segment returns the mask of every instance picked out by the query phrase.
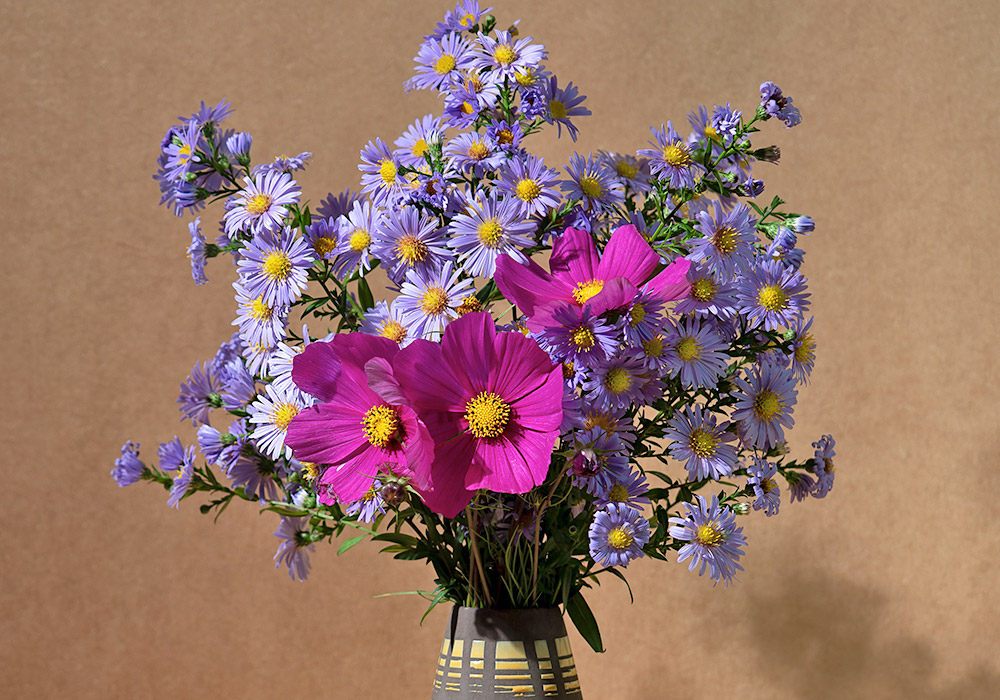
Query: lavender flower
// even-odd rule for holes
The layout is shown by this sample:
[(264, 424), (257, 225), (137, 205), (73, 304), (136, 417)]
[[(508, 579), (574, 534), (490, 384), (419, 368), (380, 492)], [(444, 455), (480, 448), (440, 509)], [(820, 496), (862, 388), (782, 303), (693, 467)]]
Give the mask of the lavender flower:
[(254, 237), (242, 252), (243, 256), (238, 264), (240, 279), (248, 296), (258, 297), (270, 307), (286, 306), (297, 300), (307, 285), (307, 274), (314, 260), (306, 240), (295, 237), (288, 228), (274, 232), (264, 231)]
[(649, 525), (642, 513), (626, 504), (610, 503), (605, 510), (598, 511), (589, 530), (590, 555), (599, 564), (607, 567), (616, 566), (626, 566), (632, 560), (644, 556), (642, 549), (649, 541)]
[(729, 357), (725, 352), (728, 348), (728, 344), (720, 336), (713, 321), (695, 316), (680, 317), (676, 323), (668, 322), (664, 330), (664, 350), (663, 360), (671, 376), (679, 375), (683, 385), (689, 388), (714, 386), (727, 369)]
[(146, 466), (139, 459), (139, 444), (128, 441), (121, 447), (121, 457), (115, 460), (115, 465), (110, 474), (120, 488), (139, 482)]
[(192, 269), (192, 276), (197, 285), (202, 285), (208, 282), (205, 272), (206, 256), (206, 240), (205, 236), (201, 234), (200, 221), (200, 216), (188, 224), (192, 241), (187, 250), (188, 256), (190, 260)]
[(453, 271), (453, 263), (447, 262), (439, 272), (426, 275), (421, 275), (415, 271), (408, 272), (395, 304), (399, 304), (404, 324), (413, 328), (415, 334), (419, 337), (426, 337), (442, 332), (447, 324), (459, 315), (457, 310), (465, 296), (473, 291), (472, 279), (461, 280), (462, 270)]
[(771, 81), (766, 81), (760, 85), (761, 97), (761, 106), (767, 118), (774, 117), (784, 122), (788, 129), (801, 123), (801, 115), (798, 109), (792, 105), (792, 98), (784, 96), (780, 88)]
[(244, 230), (256, 234), (264, 230), (271, 231), (280, 226), (287, 213), (289, 205), (297, 203), (301, 192), (289, 174), (279, 171), (266, 173), (254, 180), (249, 177), (245, 177), (246, 187), (232, 199), (232, 206), (224, 215), (225, 232), (232, 241)]
[(533, 69), (545, 60), (547, 53), (542, 45), (531, 44), (531, 37), (515, 39), (510, 31), (497, 30), (495, 38), (479, 33), (474, 66), (494, 73), (500, 76), (513, 79), (518, 72)]
[(380, 210), (367, 201), (355, 201), (350, 213), (340, 220), (340, 236), (338, 245), (333, 252), (336, 256), (334, 272), (343, 280), (357, 271), (366, 272), (371, 269), (370, 255), (374, 232), (382, 226), (382, 215)]
[(624, 187), (606, 167), (600, 158), (596, 158), (590, 153), (586, 159), (576, 152), (570, 157), (570, 165), (565, 168), (571, 179), (561, 181), (560, 186), (566, 194), (567, 198), (581, 200), (581, 206), (585, 211), (595, 214), (611, 211), (617, 205), (624, 203)]
[[(578, 128), (572, 123), (571, 118), (592, 115), (588, 108), (580, 106), (586, 97), (579, 94), (578, 88), (571, 82), (563, 89), (559, 89), (557, 78), (552, 76), (542, 96), (532, 96), (528, 98), (533, 101), (537, 100), (543, 110), (547, 107), (547, 111), (538, 116), (543, 116), (547, 122), (557, 126), (557, 138), (561, 136), (562, 127), (565, 126), (573, 142), (577, 141)], [(527, 116), (535, 116), (535, 109), (529, 108), (524, 110)], [(524, 92), (522, 96), (522, 108), (525, 100), (530, 93)]]
[(398, 210), (390, 210), (376, 228), (372, 250), (388, 269), (389, 278), (398, 284), (402, 283), (408, 272), (414, 271), (420, 274), (429, 275), (440, 269), (452, 256), (445, 243), (445, 230), (438, 227), (437, 220), (421, 214), (412, 205)]
[(747, 486), (753, 489), (755, 497), (752, 505), (754, 510), (764, 510), (767, 516), (777, 515), (780, 505), (780, 490), (774, 478), (777, 470), (776, 465), (759, 458), (755, 458), (753, 464), (748, 468)]
[(414, 60), (418, 64), (414, 69), (416, 74), (403, 84), (408, 91), (414, 89), (433, 89), (443, 91), (460, 79), (460, 71), (472, 68), (477, 59), (470, 43), (460, 34), (452, 33), (439, 38), (432, 38), (422, 43)]
[(796, 401), (795, 379), (792, 371), (775, 363), (765, 362), (753, 370), (747, 379), (735, 378), (737, 402), (731, 418), (741, 422), (748, 442), (761, 449), (769, 449), (784, 439), (784, 429), (793, 427), (792, 409)]
[(815, 451), (812, 470), (816, 477), (816, 483), (812, 490), (812, 495), (817, 498), (824, 498), (832, 488), (835, 476), (834, 461), (833, 463), (835, 440), (831, 435), (824, 435), (819, 441), (812, 443)]
[(756, 220), (751, 216), (749, 207), (741, 203), (735, 206), (728, 214), (718, 202), (713, 200), (714, 217), (707, 212), (701, 212), (697, 214), (698, 223), (696, 227), (704, 237), (694, 240), (690, 253), (687, 257), (694, 262), (701, 262), (721, 280), (728, 280), (739, 270), (746, 269), (753, 254), (753, 244), (756, 240), (755, 230)]
[(308, 517), (298, 518), (289, 518), (282, 516), (279, 526), (274, 535), (281, 541), (274, 557), (275, 567), (285, 564), (288, 569), (290, 578), (294, 581), (305, 581), (310, 570), (309, 553), (315, 549), (310, 536), (311, 530)]
[(666, 439), (674, 441), (668, 449), (673, 458), (683, 462), (688, 472), (690, 480), (719, 479), (733, 472), (737, 463), (736, 447), (730, 443), (736, 438), (729, 430), (730, 422), (719, 423), (716, 416), (699, 405), (686, 406), (672, 418), (664, 435)]
[(720, 506), (718, 499), (714, 494), (709, 502), (704, 496), (698, 496), (698, 505), (685, 503), (686, 518), (672, 517), (668, 521), (675, 524), (669, 528), (669, 534), (675, 539), (687, 542), (678, 552), (678, 564), (690, 558), (689, 572), (700, 566), (699, 575), (703, 575), (707, 569), (711, 578), (717, 582), (722, 580), (726, 586), (736, 580), (736, 571), (744, 569), (737, 561), (743, 554), (742, 548), (746, 543), (742, 527), (736, 528), (734, 515), (728, 506)]
[(535, 223), (522, 220), (520, 204), (512, 199), (499, 200), (495, 191), (486, 196), (467, 199), (462, 213), (456, 214), (449, 228), (451, 235), (451, 245), (459, 254), (462, 266), (471, 276), (492, 277), (496, 270), (496, 260), (501, 255), (508, 255), (521, 262), (525, 262), (526, 258), (518, 249), (530, 246), (533, 242), (528, 236), (535, 230)]
[(287, 447), (284, 442), (288, 427), (294, 417), (311, 403), (300, 391), (282, 392), (275, 388), (273, 384), (267, 384), (266, 395), (259, 396), (257, 400), (249, 406), (249, 422), (257, 426), (251, 435), (261, 452), (272, 459), (278, 459), (282, 454), (291, 459), (291, 448)]
[(538, 215), (543, 217), (548, 210), (557, 207), (561, 198), (557, 190), (551, 186), (558, 181), (558, 172), (544, 166), (544, 159), (528, 154), (523, 157), (515, 157), (508, 160), (501, 172), (502, 178), (496, 182), (498, 188), (509, 198), (518, 203), (522, 216)]
[(649, 141), (655, 148), (638, 150), (637, 155), (649, 157), (651, 173), (667, 183), (669, 187), (677, 189), (681, 188), (694, 189), (694, 175), (698, 167), (689, 148), (673, 127), (669, 121), (666, 126), (659, 129), (651, 128), (655, 141)]
[(419, 336), (403, 318), (402, 306), (394, 301), (391, 307), (387, 301), (378, 301), (375, 307), (367, 310), (359, 328), (360, 332), (388, 338), (403, 348)]
[(208, 423), (211, 410), (219, 405), (218, 398), (220, 386), (216, 377), (210, 370), (208, 362), (194, 364), (186, 382), (180, 384), (180, 394), (175, 402), (179, 404), (183, 419), (190, 419), (195, 426), (204, 423)]
[(809, 305), (805, 279), (796, 269), (787, 267), (776, 261), (768, 260), (757, 265), (746, 272), (739, 282), (737, 292), (741, 311), (751, 324), (760, 324), (766, 330), (774, 330), (783, 326), (792, 327), (801, 317), (803, 312)]

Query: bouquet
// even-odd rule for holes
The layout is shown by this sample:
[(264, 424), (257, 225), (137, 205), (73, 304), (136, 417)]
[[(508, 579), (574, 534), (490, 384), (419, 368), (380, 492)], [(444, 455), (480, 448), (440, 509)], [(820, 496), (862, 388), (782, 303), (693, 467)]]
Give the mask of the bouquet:
[[(225, 100), (179, 120), (163, 137), (156, 174), (164, 205), (189, 221), (191, 276), (205, 285), (207, 260), (229, 256), (236, 267), (234, 327), (213, 357), (195, 365), (176, 398), (183, 418), (197, 427), (197, 447), (176, 437), (158, 446), (156, 465), (140, 460), (138, 444), (126, 442), (111, 474), (122, 487), (144, 479), (164, 485), (171, 507), (203, 493), (201, 512), (220, 514), (234, 501), (250, 501), (279, 516), (277, 561), (296, 580), (305, 580), (316, 543), (341, 538), (338, 554), (369, 537), (398, 559), (427, 561), (434, 569), (436, 588), (418, 592), (433, 606), (445, 600), (476, 608), (564, 608), (594, 649), (601, 649), (599, 631), (582, 594), (604, 574), (624, 579), (625, 568), (637, 558), (676, 560), (726, 586), (736, 580), (746, 541), (738, 519), (754, 510), (775, 516), (782, 501), (826, 496), (834, 482), (834, 439), (823, 435), (807, 457), (791, 459), (786, 441), (799, 386), (809, 380), (816, 349), (799, 237), (814, 231), (813, 219), (788, 210), (780, 197), (764, 199), (759, 170), (779, 162), (779, 147), (754, 143), (766, 122), (797, 126), (801, 113), (775, 83), (762, 83), (760, 103), (747, 113), (729, 106), (697, 107), (683, 124), (654, 125), (649, 142), (632, 153), (577, 152), (559, 169), (528, 151), (531, 139), (548, 126), (576, 141), (579, 121), (590, 114), (579, 88), (546, 70), (547, 49), (512, 25), (504, 28), (474, 0), (462, 0), (420, 45), (406, 90), (435, 90), (443, 100), (442, 112), (416, 119), (392, 144), (375, 137), (360, 152), (360, 190), (331, 194), (310, 206), (294, 178), (312, 159), (310, 152), (253, 164), (251, 133), (228, 128), (233, 109)], [(220, 236), (207, 242), (207, 206), (221, 202)], [(377, 300), (371, 284), (377, 269), (390, 281), (386, 296)]]

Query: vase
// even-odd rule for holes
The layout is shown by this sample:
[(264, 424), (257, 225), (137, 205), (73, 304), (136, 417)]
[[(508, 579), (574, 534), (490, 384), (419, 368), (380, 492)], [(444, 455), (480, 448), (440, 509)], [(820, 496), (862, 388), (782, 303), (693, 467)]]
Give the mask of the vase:
[(558, 608), (526, 609), (492, 609), (461, 607), (457, 605), (453, 608), (445, 634), (438, 667), (435, 675), (432, 700), (490, 699), (503, 697), (568, 699), (582, 700), (582, 694), (563, 618)]

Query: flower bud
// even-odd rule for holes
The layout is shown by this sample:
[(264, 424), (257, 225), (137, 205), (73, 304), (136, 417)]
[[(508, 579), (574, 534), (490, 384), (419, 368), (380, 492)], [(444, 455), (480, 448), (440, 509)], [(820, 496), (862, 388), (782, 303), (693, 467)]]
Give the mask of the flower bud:
[(781, 152), (779, 147), (775, 145), (771, 145), (751, 152), (752, 156), (763, 162), (778, 163), (780, 159)]
[(389, 481), (382, 486), (380, 490), (380, 496), (386, 504), (392, 507), (396, 507), (406, 501), (407, 495), (404, 485), (400, 482), (396, 481)]
[(731, 509), (734, 514), (740, 516), (748, 514), (750, 511), (750, 504), (743, 502), (732, 504)]

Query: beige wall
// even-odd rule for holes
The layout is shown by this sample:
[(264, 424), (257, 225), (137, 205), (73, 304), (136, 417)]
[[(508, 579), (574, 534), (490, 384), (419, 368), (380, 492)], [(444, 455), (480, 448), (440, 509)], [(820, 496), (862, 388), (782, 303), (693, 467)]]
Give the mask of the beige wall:
[[(256, 156), (312, 150), (316, 161), (301, 179), (311, 199), (358, 184), (357, 153), (370, 137), (394, 138), (411, 120), (437, 108), (432, 96), (401, 94), (418, 43), (447, 7), (431, 2), (0, 2), (0, 208), (3, 218), (2, 324), (4, 505), (0, 511), (0, 696), (15, 698), (428, 698), (445, 611), (436, 611), (420, 628), (421, 600), (373, 595), (431, 585), (427, 570), (358, 548), (339, 558), (329, 546), (316, 553), (310, 582), (296, 585), (271, 565), (276, 517), (234, 507), (214, 527), (189, 500), (175, 513), (155, 486), (118, 490), (106, 473), (126, 437), (142, 442), (145, 455), (174, 434), (191, 437), (173, 407), (178, 382), (230, 332), (233, 270), (225, 263), (209, 266), (210, 285), (198, 289), (189, 278), (186, 225), (159, 207), (151, 175), (160, 137), (175, 116), (225, 96), (239, 109), (231, 123), (254, 133)], [(590, 97), (578, 148), (629, 150), (645, 145), (649, 124), (678, 121), (698, 102), (754, 109), (761, 80), (776, 80), (801, 108), (805, 122), (790, 132), (770, 123), (760, 141), (780, 144), (782, 165), (761, 168), (768, 189), (818, 220), (817, 233), (804, 241), (820, 355), (811, 385), (801, 391), (791, 446), (802, 454), (824, 432), (838, 438), (838, 483), (827, 500), (784, 505), (779, 518), (747, 517), (748, 547), (742, 584), (725, 591), (675, 565), (642, 561), (629, 568), (636, 605), (614, 579), (592, 597), (609, 652), (595, 656), (574, 636), (582, 683), (589, 699), (1000, 698), (997, 504), (997, 269), (998, 4), (991, 2), (497, 2), (499, 15), (548, 46), (551, 68)], [(536, 148), (563, 163), (574, 145), (545, 134)]]

